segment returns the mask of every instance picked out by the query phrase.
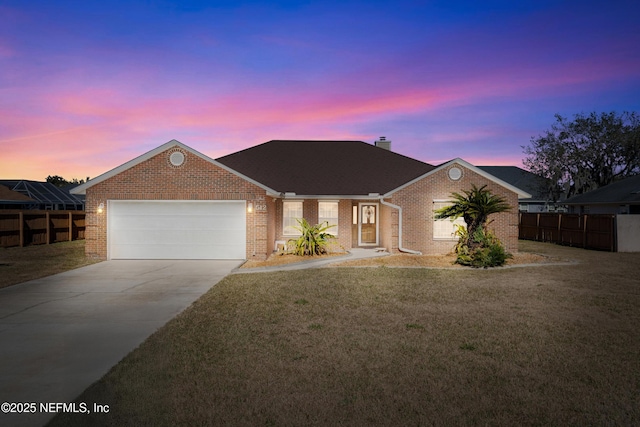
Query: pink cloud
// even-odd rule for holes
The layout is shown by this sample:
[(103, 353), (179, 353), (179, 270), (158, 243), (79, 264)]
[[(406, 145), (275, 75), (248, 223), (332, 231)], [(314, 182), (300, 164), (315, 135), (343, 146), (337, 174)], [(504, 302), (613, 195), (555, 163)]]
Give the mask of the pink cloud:
[(0, 141), (6, 149), (1, 161), (0, 168), (3, 178), (15, 178), (43, 180), (49, 175), (59, 175), (69, 178), (73, 177), (82, 178), (89, 176), (95, 176), (122, 162), (126, 161), (131, 154), (126, 148), (126, 140), (121, 142), (112, 130), (98, 127), (77, 127), (46, 133), (36, 133), (11, 141)]
[[(461, 80), (436, 76), (427, 83), (402, 84), (381, 78), (375, 90), (361, 83), (357, 72), (337, 79), (331, 83), (344, 91), (327, 89), (328, 81), (309, 87), (295, 86), (286, 91), (257, 85), (247, 85), (240, 91), (197, 90), (197, 84), (178, 83), (168, 91), (148, 92), (144, 83), (150, 74), (145, 70), (134, 72), (127, 79), (97, 84), (83, 71), (74, 69), (57, 78), (68, 83), (39, 92), (37, 87), (28, 90), (29, 101), (20, 109), (9, 108), (10, 100), (4, 102), (1, 145), (12, 147), (2, 159), (2, 175), (40, 179), (52, 174), (74, 177), (95, 176), (173, 138), (179, 139), (214, 158), (273, 138), (308, 139), (372, 139), (378, 136), (351, 131), (355, 124), (424, 113), (435, 114), (453, 107), (479, 104), (488, 100), (503, 98), (522, 100), (570, 90), (571, 86), (589, 84), (629, 74), (640, 66), (631, 59), (617, 58), (613, 55), (590, 65), (591, 60), (574, 61), (556, 65), (549, 69), (526, 69), (516, 64), (497, 72), (489, 71)], [(470, 131), (442, 128), (429, 136), (429, 143), (449, 144), (487, 140), (501, 131), (475, 125)], [(521, 158), (499, 157), (484, 158), (473, 155), (464, 159), (476, 164), (521, 164)], [(422, 159), (436, 164), (437, 159)], [(29, 106), (36, 106), (32, 113)]]

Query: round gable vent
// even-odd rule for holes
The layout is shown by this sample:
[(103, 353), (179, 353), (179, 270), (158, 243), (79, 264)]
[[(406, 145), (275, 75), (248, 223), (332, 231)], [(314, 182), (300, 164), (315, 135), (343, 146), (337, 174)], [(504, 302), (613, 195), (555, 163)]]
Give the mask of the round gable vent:
[(455, 181), (459, 180), (462, 176), (462, 174), (463, 174), (461, 169), (457, 167), (453, 167), (448, 170), (448, 175), (451, 180)]
[(185, 160), (185, 155), (182, 151), (178, 150), (174, 151), (169, 154), (169, 161), (172, 166), (177, 167), (181, 166), (184, 164)]

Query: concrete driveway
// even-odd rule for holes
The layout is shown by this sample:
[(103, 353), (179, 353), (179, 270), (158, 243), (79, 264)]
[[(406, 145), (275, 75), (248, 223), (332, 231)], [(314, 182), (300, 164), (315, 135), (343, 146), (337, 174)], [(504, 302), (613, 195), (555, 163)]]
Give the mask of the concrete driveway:
[(37, 403), (36, 414), (7, 414), (0, 412), (0, 425), (33, 426), (43, 425), (56, 414), (41, 411), (40, 403), (69, 403), (154, 332), (182, 311), (241, 263), (241, 261), (107, 261), (7, 288), (0, 289), (0, 402)]

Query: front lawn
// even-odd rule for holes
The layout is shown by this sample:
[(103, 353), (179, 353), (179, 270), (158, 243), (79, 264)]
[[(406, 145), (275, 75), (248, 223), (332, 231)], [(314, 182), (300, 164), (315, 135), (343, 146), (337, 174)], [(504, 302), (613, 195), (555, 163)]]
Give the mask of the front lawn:
[(85, 240), (77, 240), (76, 241), (56, 243), (47, 245), (34, 245), (23, 247), (0, 248), (0, 288), (51, 275), (95, 263), (100, 260), (85, 257)]
[(640, 281), (640, 254), (612, 254), (533, 243), (535, 251), (580, 261), (576, 266), (550, 266), (495, 270), (438, 270), (387, 268), (336, 268), (228, 276), (183, 313), (163, 327), (78, 398), (78, 402), (109, 404), (109, 414), (61, 414), (50, 423), (55, 426), (84, 425), (267, 425), (636, 425), (640, 423)]

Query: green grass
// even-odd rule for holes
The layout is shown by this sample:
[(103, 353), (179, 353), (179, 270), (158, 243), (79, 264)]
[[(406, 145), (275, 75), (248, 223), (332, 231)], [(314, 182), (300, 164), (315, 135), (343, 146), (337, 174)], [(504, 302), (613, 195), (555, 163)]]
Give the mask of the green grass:
[(51, 275), (98, 262), (99, 260), (92, 259), (85, 257), (85, 244), (83, 239), (77, 241), (56, 243), (47, 245), (34, 245), (23, 247), (0, 248), (0, 288)]
[(467, 350), (472, 351), (476, 349), (476, 348), (475, 344), (467, 342), (461, 344), (459, 348), (462, 350)]
[(421, 325), (413, 323), (408, 323), (407, 325), (406, 323), (406, 328), (409, 329), (423, 329), (425, 328)]
[(577, 266), (533, 267), (498, 270), (439, 270), (380, 268), (340, 268), (229, 276), (125, 358), (104, 377), (78, 397), (79, 402), (110, 404), (110, 414), (60, 414), (50, 424), (55, 426), (90, 425), (432, 425), (636, 425), (640, 424), (640, 279), (637, 271), (640, 254), (614, 254), (534, 244), (528, 248), (582, 260)]

